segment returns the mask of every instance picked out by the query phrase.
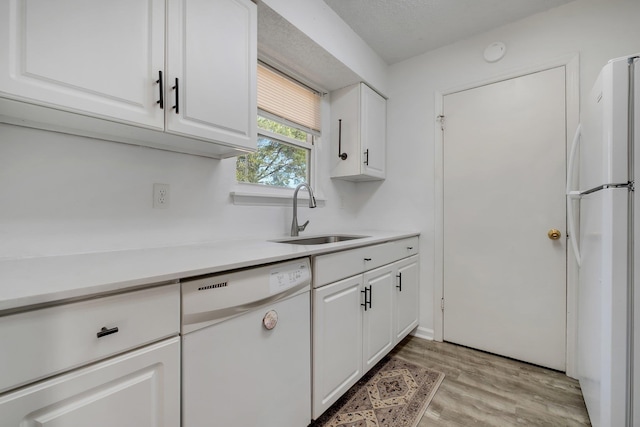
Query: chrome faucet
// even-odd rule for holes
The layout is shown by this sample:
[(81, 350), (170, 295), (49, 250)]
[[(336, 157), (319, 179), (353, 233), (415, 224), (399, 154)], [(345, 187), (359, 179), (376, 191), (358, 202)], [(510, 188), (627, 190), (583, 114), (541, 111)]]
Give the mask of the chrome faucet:
[(309, 208), (316, 208), (316, 202), (313, 191), (309, 184), (305, 182), (298, 185), (295, 189), (293, 196), (293, 217), (291, 229), (291, 236), (298, 236), (300, 231), (304, 231), (309, 222), (308, 219), (302, 226), (298, 225), (297, 214), (297, 202), (298, 192), (302, 187), (306, 187), (308, 191), (309, 195)]

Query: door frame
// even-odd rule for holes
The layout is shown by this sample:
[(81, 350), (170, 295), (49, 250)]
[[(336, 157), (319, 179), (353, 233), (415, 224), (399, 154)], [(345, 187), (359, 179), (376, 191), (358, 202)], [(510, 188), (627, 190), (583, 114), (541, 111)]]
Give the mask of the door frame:
[[(434, 245), (434, 340), (443, 342), (444, 334), (444, 316), (441, 304), (444, 294), (444, 133), (440, 123), (440, 118), (443, 114), (444, 96), (454, 93), (563, 66), (565, 67), (566, 133), (566, 159), (569, 159), (570, 142), (573, 137), (573, 133), (579, 122), (579, 54), (575, 53), (550, 60), (546, 62), (520, 68), (479, 81), (470, 82), (451, 88), (436, 91), (435, 96), (434, 159), (435, 184), (434, 193), (435, 214)], [(577, 317), (577, 289), (578, 269), (571, 245), (567, 245), (567, 261), (566, 284), (567, 299), (566, 346), (566, 375), (576, 379)]]

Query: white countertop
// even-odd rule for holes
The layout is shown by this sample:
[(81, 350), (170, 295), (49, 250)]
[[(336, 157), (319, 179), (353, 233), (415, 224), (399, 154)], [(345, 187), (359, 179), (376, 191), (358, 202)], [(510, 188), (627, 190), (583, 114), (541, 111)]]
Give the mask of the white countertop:
[[(0, 311), (13, 310), (35, 305), (86, 297), (167, 282), (175, 281), (179, 279), (229, 270), (363, 246), (418, 235), (414, 232), (359, 231), (346, 234), (371, 236), (365, 238), (321, 245), (295, 245), (264, 240), (244, 240), (224, 241), (169, 247), (20, 259), (0, 261)], [(299, 238), (315, 237), (306, 235)]]

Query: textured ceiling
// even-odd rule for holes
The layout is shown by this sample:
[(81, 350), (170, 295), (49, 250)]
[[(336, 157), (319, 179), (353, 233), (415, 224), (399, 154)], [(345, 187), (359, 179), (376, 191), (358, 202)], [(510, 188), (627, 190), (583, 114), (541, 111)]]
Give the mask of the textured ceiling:
[(323, 0), (332, 9), (388, 64), (392, 64), (523, 18), (570, 2), (575, 0)]
[(258, 5), (258, 43), (259, 59), (280, 70), (286, 71), (292, 77), (316, 89), (331, 91), (361, 81), (360, 77), (278, 14), (261, 1)]

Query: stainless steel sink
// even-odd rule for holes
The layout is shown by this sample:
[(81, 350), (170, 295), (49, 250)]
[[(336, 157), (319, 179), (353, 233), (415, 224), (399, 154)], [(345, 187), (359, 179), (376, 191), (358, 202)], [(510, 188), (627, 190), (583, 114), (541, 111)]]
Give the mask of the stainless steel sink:
[(324, 236), (319, 236), (304, 238), (294, 238), (278, 240), (274, 242), (283, 243), (305, 245), (316, 245), (323, 244), (334, 243), (351, 240), (364, 238), (370, 236), (348, 235), (322, 235)]

